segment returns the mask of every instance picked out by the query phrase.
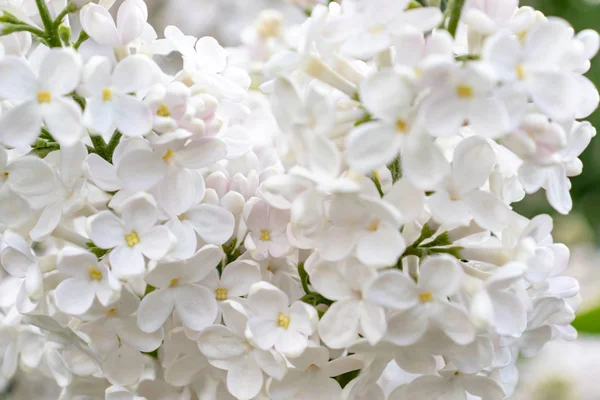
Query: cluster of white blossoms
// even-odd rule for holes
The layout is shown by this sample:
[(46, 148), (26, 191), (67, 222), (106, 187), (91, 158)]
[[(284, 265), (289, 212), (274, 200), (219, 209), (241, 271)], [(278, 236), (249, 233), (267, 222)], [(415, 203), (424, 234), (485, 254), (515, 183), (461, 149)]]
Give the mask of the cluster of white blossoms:
[[(54, 380), (61, 389), (61, 399), (152, 400), (309, 400), (503, 399), (511, 396), (518, 379), (516, 364), (519, 356), (532, 357), (550, 340), (576, 338), (571, 322), (580, 302), (578, 281), (561, 275), (569, 261), (569, 248), (552, 240), (552, 219), (545, 214), (529, 220), (513, 211), (510, 205), (543, 188), (551, 205), (562, 214), (572, 209), (569, 178), (582, 172), (579, 157), (596, 132), (584, 119), (596, 109), (600, 98), (594, 85), (584, 76), (600, 44), (596, 31), (575, 32), (567, 23), (518, 4), (518, 0), (452, 0), (448, 2), (396, 0), (344, 0), (340, 3), (296, 2), (312, 10), (302, 26), (287, 26), (279, 13), (265, 10), (244, 34), (242, 47), (225, 50), (211, 36), (197, 39), (170, 25), (160, 40), (149, 24), (144, 0), (127, 0), (111, 11), (112, 1), (15, 0), (2, 2), (0, 49), (0, 383), (10, 381), (17, 373), (38, 373)], [(72, 39), (68, 16), (77, 11), (83, 31)], [(181, 61), (180, 71), (170, 65)]]

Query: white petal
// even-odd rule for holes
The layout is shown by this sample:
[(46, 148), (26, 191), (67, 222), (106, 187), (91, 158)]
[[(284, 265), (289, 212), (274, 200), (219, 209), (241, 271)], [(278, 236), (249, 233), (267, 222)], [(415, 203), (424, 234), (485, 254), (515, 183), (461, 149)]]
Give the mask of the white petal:
[(96, 4), (89, 3), (81, 10), (80, 17), (82, 28), (96, 42), (116, 47), (120, 45), (120, 38), (113, 19), (107, 9)]
[(359, 92), (361, 101), (370, 113), (376, 117), (383, 119), (387, 122), (395, 123), (397, 119), (406, 114), (414, 98), (414, 91), (408, 79), (398, 73), (394, 69), (389, 69), (374, 74), (368, 77), (361, 82)]
[(95, 245), (101, 248), (109, 249), (125, 243), (124, 235), (126, 234), (122, 221), (111, 212), (109, 211), (102, 211), (88, 219), (88, 234)]
[(160, 329), (167, 319), (175, 306), (175, 297), (173, 291), (169, 289), (159, 289), (145, 295), (141, 302), (137, 312), (137, 323), (141, 330), (148, 333), (154, 332)]
[(70, 278), (60, 283), (56, 289), (55, 293), (57, 306), (61, 311), (74, 315), (80, 315), (89, 310), (92, 305), (94, 298), (94, 291), (91, 287), (88, 281), (86, 281), (74, 278)]
[(549, 203), (561, 214), (568, 214), (572, 208), (573, 205), (570, 193), (571, 183), (566, 175), (565, 168), (561, 165), (552, 168), (550, 171), (547, 183), (546, 192)]
[(62, 48), (59, 49), (55, 48), (49, 51), (45, 56), (42, 62), (42, 68), (40, 69), (39, 80), (40, 85), (39, 90), (43, 90), (51, 92), (53, 96), (58, 95), (65, 95), (75, 90), (80, 81), (82, 68), (80, 56), (74, 50)]
[(397, 345), (404, 346), (411, 345), (417, 342), (425, 333), (429, 326), (429, 318), (428, 316), (421, 307), (414, 307), (393, 316), (388, 320), (388, 329), (386, 339), (387, 340)]
[(36, 81), (37, 79), (30, 66), (22, 57), (12, 56), (5, 56), (0, 62), (0, 98), (15, 100), (30, 100), (35, 96), (37, 88)]
[(223, 71), (227, 64), (227, 53), (213, 37), (206, 36), (199, 39), (195, 47), (198, 59), (201, 63), (202, 69), (207, 72), (218, 73)]
[(374, 346), (383, 338), (386, 333), (387, 328), (387, 324), (385, 312), (383, 308), (371, 303), (362, 300), (359, 311), (360, 315), (360, 324), (361, 332), (371, 345)]
[(128, 247), (127, 245), (120, 245), (112, 250), (109, 254), (109, 259), (113, 272), (118, 279), (125, 279), (140, 276), (145, 272), (145, 262), (142, 253), (137, 249)]
[(210, 359), (224, 359), (231, 358), (242, 355), (248, 351), (246, 340), (235, 335), (230, 329), (222, 325), (213, 325), (203, 330), (203, 331), (198, 340), (198, 345), (203, 354)]
[(424, 192), (413, 185), (406, 179), (401, 179), (395, 183), (390, 191), (385, 194), (384, 200), (390, 203), (400, 211), (403, 222), (413, 221), (421, 215), (424, 209), (425, 199)]
[(470, 394), (483, 398), (491, 400), (500, 400), (505, 398), (505, 393), (503, 388), (500, 383), (491, 378), (479, 375), (463, 375), (461, 378), (461, 382), (463, 386)]
[(143, 253), (148, 258), (152, 260), (158, 260), (164, 257), (174, 244), (175, 238), (166, 226), (157, 226), (140, 235), (140, 242), (137, 247), (139, 251)]
[(137, 39), (142, 33), (146, 22), (147, 14), (141, 6), (145, 7), (145, 3), (141, 2), (127, 2), (119, 7), (117, 17), (117, 28), (123, 45), (127, 45)]
[(6, 146), (19, 148), (28, 146), (34, 144), (36, 139), (41, 131), (42, 118), (39, 105), (33, 101), (29, 101), (24, 103), (3, 112), (0, 118), (0, 126), (2, 126), (2, 131), (0, 134), (1, 142)]
[(263, 385), (263, 374), (259, 367), (252, 357), (248, 356), (241, 358), (229, 368), (227, 375), (227, 387), (230, 393), (238, 399), (241, 400), (249, 400), (258, 395)]
[(428, 104), (423, 106), (426, 119), (425, 125), (431, 135), (436, 136), (444, 136), (458, 133), (459, 129), (464, 122), (467, 116), (460, 103), (452, 96), (443, 96), (429, 102)]
[(56, 177), (51, 167), (44, 161), (36, 157), (26, 156), (17, 159), (10, 164), (7, 169), (9, 181), (9, 185), (11, 189), (18, 193), (26, 196), (47, 195), (53, 190), (56, 184)]
[(198, 169), (206, 167), (225, 158), (227, 154), (226, 144), (222, 140), (214, 138), (202, 138), (204, 139), (192, 141), (181, 150), (176, 153), (178, 162), (186, 168), (194, 169)]
[(558, 119), (565, 118), (573, 118), (574, 116), (578, 98), (577, 89), (577, 83), (571, 76), (561, 72), (537, 71), (528, 80), (528, 87), (534, 103), (545, 113), (550, 117)]
[(440, 181), (450, 174), (450, 165), (445, 158), (439, 146), (427, 138), (422, 140), (413, 140), (407, 141), (406, 149), (401, 158), (402, 168), (405, 176), (415, 187), (425, 190), (433, 190)]
[(191, 285), (187, 284), (177, 287), (175, 292), (176, 300), (175, 308), (183, 323), (187, 327), (196, 331), (200, 331), (214, 322), (218, 312), (218, 306), (214, 294), (207, 288), (197, 285)]
[(228, 290), (228, 296), (244, 296), (248, 294), (251, 285), (262, 279), (257, 264), (244, 260), (238, 260), (228, 265), (223, 270), (221, 277), (221, 282)]
[(463, 279), (463, 272), (456, 259), (450, 256), (441, 255), (437, 256), (432, 256), (427, 258), (421, 263), (419, 271), (419, 287), (431, 292), (436, 296), (440, 298), (445, 298), (456, 293), (460, 287)]
[(493, 150), (486, 140), (476, 135), (462, 141), (457, 147), (454, 153), (453, 160), (453, 176), (457, 186), (461, 193), (465, 194), (484, 185), (490, 174), (495, 163), (495, 154)]
[(402, 133), (395, 130), (393, 126), (376, 122), (362, 124), (352, 130), (346, 139), (346, 158), (349, 165), (354, 169), (360, 172), (367, 173), (377, 169), (390, 163), (398, 155), (402, 141)]
[(399, 17), (395, 19), (392, 28), (399, 27), (404, 30), (408, 26), (415, 28), (422, 32), (426, 32), (431, 30), (438, 26), (442, 19), (442, 13), (438, 7), (420, 7), (418, 8), (410, 9), (401, 13)]
[(126, 58), (119, 63), (115, 68), (113, 74), (113, 85), (122, 93), (135, 93), (151, 87), (156, 81), (156, 72), (157, 66), (148, 57), (141, 55), (134, 55)]
[(162, 344), (163, 338), (163, 331), (159, 329), (151, 333), (144, 332), (140, 329), (134, 316), (129, 316), (124, 318), (120, 318), (115, 321), (115, 329), (120, 339), (130, 346), (135, 348), (140, 351), (145, 352), (150, 352), (155, 350)]
[(73, 100), (66, 98), (54, 98), (51, 103), (42, 107), (44, 121), (48, 129), (54, 138), (62, 145), (70, 146), (77, 142), (81, 138), (83, 131), (83, 122), (81, 109)]
[(409, 278), (401, 272), (396, 270), (390, 270), (380, 273), (378, 276), (368, 287), (366, 294), (366, 298), (373, 303), (394, 309), (402, 310), (410, 308), (417, 304), (418, 294), (416, 284)]
[(115, 123), (120, 132), (127, 136), (141, 136), (147, 134), (152, 128), (152, 114), (150, 108), (144, 103), (133, 96), (125, 95), (118, 95), (113, 101), (113, 110)]
[(137, 231), (139, 234), (147, 231), (155, 225), (158, 219), (158, 211), (151, 196), (142, 194), (127, 201), (123, 206), (122, 215), (123, 220), (127, 228)]
[(171, 216), (178, 216), (191, 208), (197, 201), (197, 192), (194, 177), (190, 171), (183, 169), (171, 169), (166, 177), (159, 184), (156, 189), (156, 195), (157, 201), (163, 210)]
[(367, 265), (375, 267), (394, 266), (406, 248), (406, 245), (403, 237), (397, 228), (390, 224), (381, 221), (378, 228), (375, 232), (369, 232), (359, 239), (356, 248), (356, 255), (359, 260)]
[(492, 97), (488, 98), (481, 98), (471, 104), (469, 111), (468, 122), (471, 129), (478, 134), (485, 137), (495, 138), (507, 133), (510, 128), (510, 116), (503, 102), (499, 98)]
[(327, 346), (333, 349), (338, 349), (347, 347), (354, 343), (358, 338), (359, 317), (358, 308), (360, 305), (358, 300), (344, 300), (333, 303), (319, 322), (318, 329), (320, 337)]
[(351, 37), (342, 45), (341, 50), (345, 55), (364, 60), (369, 59), (390, 46), (390, 37), (385, 33), (379, 34), (361, 33)]
[(511, 222), (511, 216), (512, 212), (508, 206), (501, 200), (496, 197), (491, 193), (479, 190), (477, 190), (470, 193), (465, 199), (466, 204), (468, 204), (470, 212), (474, 220), (482, 227), (495, 232), (499, 232)]
[(494, 308), (494, 323), (498, 335), (518, 337), (524, 332), (527, 325), (527, 312), (524, 305), (517, 297), (506, 292), (491, 292), (490, 295)]
[(437, 323), (447, 336), (457, 344), (464, 345), (471, 343), (475, 338), (475, 329), (470, 320), (465, 310), (456, 305), (449, 303), (442, 303), (434, 315), (434, 317)]
[(167, 173), (167, 164), (162, 160), (160, 155), (154, 152), (140, 149), (141, 150), (133, 150), (124, 154), (119, 163), (117, 169), (117, 176), (124, 182), (128, 189), (135, 191), (142, 191), (150, 189), (160, 181)]
[(142, 375), (144, 368), (144, 358), (140, 353), (140, 352), (129, 346), (120, 346), (118, 350), (111, 352), (104, 363), (102, 369), (106, 374), (108, 379), (114, 383), (125, 386), (134, 384), (139, 380)]
[(235, 223), (235, 217), (227, 210), (218, 206), (207, 204), (201, 204), (185, 212), (186, 218), (205, 242), (213, 244), (222, 244), (229, 240), (233, 234)]
[(115, 129), (114, 116), (114, 105), (113, 101), (105, 101), (99, 97), (92, 97), (87, 102), (83, 117), (84, 124), (94, 132), (101, 135), (108, 135)]

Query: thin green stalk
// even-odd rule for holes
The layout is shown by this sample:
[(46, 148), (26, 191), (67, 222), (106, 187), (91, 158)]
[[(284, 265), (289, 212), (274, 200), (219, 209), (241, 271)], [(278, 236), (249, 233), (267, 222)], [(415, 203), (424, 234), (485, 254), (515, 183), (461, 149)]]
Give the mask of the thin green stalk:
[(59, 27), (62, 23), (64, 18), (69, 14), (77, 11), (78, 7), (73, 3), (69, 2), (65, 8), (58, 14), (56, 18), (53, 22), (53, 25), (54, 29), (58, 29)]
[(25, 24), (2, 23), (2, 32), (1, 36), (7, 35), (16, 32), (26, 31), (31, 33), (37, 36), (44, 36), (45, 32), (39, 29), (29, 25)]
[(458, 25), (462, 12), (465, 2), (465, 0), (452, 0), (450, 6), (450, 14), (448, 26), (448, 31), (454, 38), (456, 35)]
[(107, 161), (112, 163), (112, 159), (115, 149), (119, 143), (122, 136), (122, 135), (119, 131), (115, 131), (112, 136), (109, 142), (106, 146), (106, 151)]

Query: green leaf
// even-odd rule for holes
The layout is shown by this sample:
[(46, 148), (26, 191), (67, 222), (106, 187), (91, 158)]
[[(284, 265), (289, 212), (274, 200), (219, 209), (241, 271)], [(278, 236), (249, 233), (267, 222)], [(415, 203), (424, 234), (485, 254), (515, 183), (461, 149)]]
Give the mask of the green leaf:
[(600, 334), (600, 307), (598, 307), (585, 313), (578, 315), (572, 324), (577, 330), (578, 332), (583, 333), (596, 334)]

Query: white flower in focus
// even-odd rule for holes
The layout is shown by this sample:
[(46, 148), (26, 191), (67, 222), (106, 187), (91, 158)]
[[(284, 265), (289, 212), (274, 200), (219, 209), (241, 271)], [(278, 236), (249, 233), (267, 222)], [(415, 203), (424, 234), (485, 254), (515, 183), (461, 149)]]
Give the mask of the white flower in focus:
[(250, 232), (246, 237), (244, 244), (253, 256), (255, 258), (259, 260), (264, 259), (270, 256), (277, 258), (289, 254), (292, 250), (287, 238), (286, 231), (290, 216), (289, 212), (277, 209), (268, 205), (265, 201), (259, 199), (252, 207), (246, 219), (246, 223)]
[(260, 348), (265, 351), (273, 348), (277, 351), (289, 357), (296, 357), (302, 354), (308, 344), (308, 336), (314, 334), (317, 317), (317, 313), (314, 308), (300, 301), (296, 301), (290, 305), (286, 294), (271, 284), (264, 282), (260, 282), (253, 285), (248, 296), (247, 306), (249, 311), (248, 326), (248, 332), (250, 339)]
[(55, 293), (57, 306), (62, 311), (74, 315), (81, 315), (90, 309), (96, 297), (101, 304), (106, 306), (118, 298), (121, 285), (106, 265), (98, 263), (96, 256), (91, 253), (74, 248), (66, 248), (60, 253), (57, 263), (57, 269), (69, 277), (58, 285)]
[(154, 332), (161, 328), (173, 310), (176, 310), (184, 326), (195, 331), (200, 331), (215, 321), (218, 313), (218, 308), (215, 293), (204, 286), (200, 283), (221, 261), (223, 254), (219, 247), (212, 245), (205, 245), (193, 257), (187, 260), (178, 262), (159, 264), (146, 276), (146, 281), (157, 289), (145, 296), (140, 304), (137, 315), (138, 326), (145, 332)]
[(173, 245), (175, 240), (173, 236), (165, 226), (157, 225), (158, 211), (151, 197), (147, 195), (141, 195), (127, 201), (123, 208), (121, 219), (109, 211), (102, 211), (88, 219), (88, 231), (91, 239), (96, 246), (105, 249), (112, 249), (108, 255), (113, 271), (117, 277), (131, 277), (141, 275), (145, 270), (145, 263), (144, 256), (152, 260), (159, 260), (164, 257)]
[(464, 345), (471, 343), (475, 337), (475, 330), (464, 307), (448, 301), (448, 297), (455, 295), (460, 288), (463, 278), (463, 272), (454, 257), (438, 255), (429, 257), (422, 262), (419, 268), (419, 277), (417, 282), (400, 271), (391, 270), (380, 273), (367, 289), (366, 298), (373, 303), (400, 311), (392, 316), (388, 322), (388, 327), (386, 339), (398, 345), (410, 345), (416, 343), (427, 331), (432, 326), (437, 326), (451, 339), (456, 343)]
[(262, 388), (264, 381), (264, 372), (278, 380), (283, 379), (287, 372), (286, 361), (280, 354), (273, 350), (264, 351), (257, 347), (245, 337), (245, 330), (247, 325), (248, 317), (244, 309), (240, 304), (233, 301), (224, 301), (223, 306), (223, 317), (226, 325), (212, 325), (203, 330), (199, 338), (198, 346), (204, 355), (208, 358), (210, 363), (216, 367), (227, 371), (227, 388), (234, 397), (241, 400), (249, 400), (256, 397)]
[(4, 112), (0, 118), (0, 125), (4, 128), (0, 139), (4, 145), (14, 147), (23, 147), (33, 144), (40, 133), (40, 129), (44, 123), (54, 138), (63, 144), (70, 145), (77, 141), (83, 133), (82, 116), (81, 108), (68, 95), (75, 90), (79, 82), (81, 74), (81, 60), (77, 53), (69, 49), (51, 49), (43, 58), (37, 71), (23, 58), (15, 56), (7, 56), (0, 59), (0, 98), (8, 99), (17, 103), (14, 108)]
[(152, 128), (152, 112), (147, 106), (133, 94), (149, 89), (156, 81), (156, 66), (149, 58), (139, 55), (133, 55), (124, 59), (115, 66), (113, 71), (109, 59), (101, 57), (93, 57), (89, 60), (84, 69), (83, 82), (78, 92), (88, 99), (84, 114), (84, 124), (94, 133), (104, 136), (109, 136), (117, 129), (126, 136), (141, 136), (149, 133)]

